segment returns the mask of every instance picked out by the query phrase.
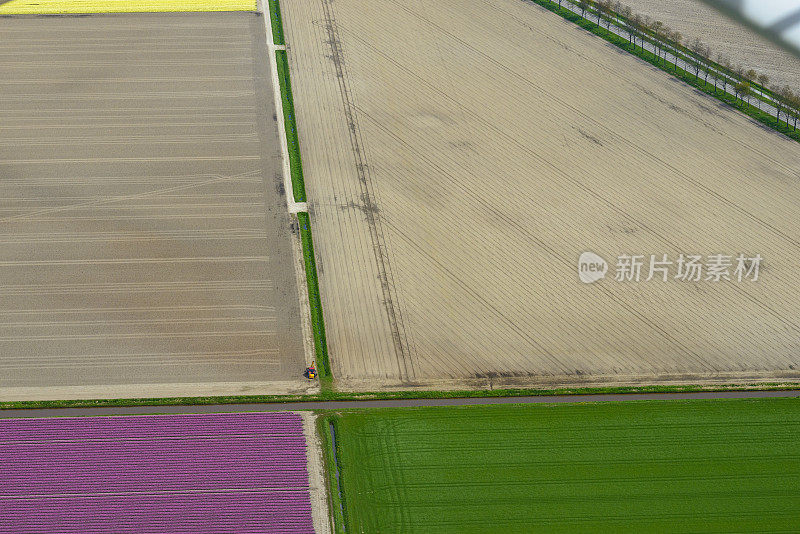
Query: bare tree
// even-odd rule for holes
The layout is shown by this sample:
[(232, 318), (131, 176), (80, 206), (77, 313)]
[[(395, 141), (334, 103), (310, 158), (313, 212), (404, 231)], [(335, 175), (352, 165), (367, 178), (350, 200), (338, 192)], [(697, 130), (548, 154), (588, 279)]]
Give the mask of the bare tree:
[(764, 98), (764, 89), (767, 85), (769, 81), (768, 75), (762, 73), (757, 76), (757, 80), (759, 85), (760, 92), (759, 107), (760, 110), (760, 100)]
[[(714, 79), (714, 92), (716, 95), (717, 91), (717, 87), (718, 81), (719, 81), (724, 77), (720, 75), (720, 73), (719, 69), (715, 72)], [(721, 65), (725, 59), (725, 56), (721, 54), (717, 54), (716, 64)]]
[(708, 45), (704, 45), (701, 49), (697, 51), (703, 61), (704, 78), (704, 82), (707, 86), (707, 80), (711, 66), (710, 58), (711, 56), (711, 50)]
[(783, 99), (784, 107), (784, 117), (788, 129), (790, 118), (793, 123), (793, 131), (796, 131), (796, 126), (798, 114), (800, 110), (797, 109), (796, 103), (798, 96), (793, 93), (788, 87), (783, 87), (781, 98)]
[(784, 111), (784, 120), (788, 128), (789, 124), (789, 114), (787, 108), (791, 108), (791, 103), (794, 97), (793, 93), (788, 85), (785, 85), (781, 87), (773, 87), (772, 91), (775, 96), (774, 101), (776, 108), (776, 125), (779, 125), (780, 121), (780, 115), (781, 111)]
[[(752, 84), (758, 80), (758, 74), (755, 70), (751, 68), (746, 71), (745, 75), (746, 79), (751, 82), (751, 87), (750, 94), (754, 93), (752, 92)], [(756, 98), (757, 105), (760, 110), (760, 100)], [(748, 104), (749, 102), (749, 96), (748, 98)]]
[[(719, 55), (717, 63), (721, 65), (730, 72), (731, 67), (731, 63), (729, 57), (722, 55)], [(720, 76), (720, 80), (722, 83), (722, 89), (724, 95), (729, 81), (728, 75), (723, 71)], [(715, 88), (716, 90), (716, 83)]]
[[(705, 49), (705, 45), (699, 38), (695, 38), (690, 44), (690, 49), (698, 56), (702, 57), (702, 53)], [(694, 70), (696, 82), (699, 77), (699, 73), (702, 67), (700, 62), (697, 57), (693, 57), (691, 63), (691, 68)]]
[(632, 33), (634, 34), (633, 42), (635, 50), (636, 44), (636, 36), (639, 36), (642, 49), (644, 50), (643, 39), (640, 33), (646, 26), (646, 19), (639, 14), (634, 14), (631, 20)]
[(649, 27), (650, 29), (655, 35), (657, 37), (654, 42), (654, 46), (658, 59), (661, 59), (662, 45), (661, 36), (661, 32), (664, 25), (661, 21), (656, 20), (652, 21)]
[(793, 131), (796, 131), (797, 125), (798, 117), (800, 117), (800, 94), (794, 94), (790, 100), (791, 108), (791, 114), (793, 118)]
[(744, 104), (744, 98), (747, 96), (749, 101), (750, 87), (750, 83), (744, 80), (742, 80), (734, 85), (735, 96)]
[(613, 11), (613, 4), (612, 0), (599, 0), (597, 3), (599, 16), (602, 15), (606, 20), (606, 29), (609, 30), (610, 28), (611, 18)]
[(672, 40), (674, 44), (675, 42), (676, 48), (674, 55), (674, 69), (676, 73), (677, 71), (678, 54), (677, 51), (678, 47), (682, 44), (683, 36), (679, 31), (675, 31), (670, 34), (671, 41)]
[(746, 102), (749, 106), (751, 96), (753, 93), (752, 86), (749, 81), (745, 81), (741, 92), (740, 93), (741, 97), (745, 99)]
[(737, 65), (732, 68), (733, 74), (734, 84), (733, 82), (735, 95), (738, 96), (738, 91), (737, 93), (736, 87), (741, 85), (745, 80), (746, 72), (743, 67)]
[(659, 36), (663, 43), (663, 60), (666, 67), (667, 61), (667, 55), (670, 49), (670, 40), (673, 33), (671, 29), (667, 26), (663, 25), (660, 31)]
[(629, 42), (633, 44), (635, 49), (635, 42), (633, 42), (634, 34), (634, 30), (631, 22), (632, 12), (631, 8), (625, 5), (620, 4), (620, 8), (616, 11), (623, 17), (624, 24), (629, 37)]
[(586, 10), (590, 7), (590, 3), (589, 0), (579, 0), (578, 2), (578, 6), (581, 11), (581, 17), (585, 19), (585, 14)]
[(599, 4), (601, 4), (603, 0), (598, 0), (600, 1), (595, 1), (593, 2), (596, 13), (597, 21), (597, 27), (600, 28), (601, 24), (601, 19), (604, 12), (604, 8)]

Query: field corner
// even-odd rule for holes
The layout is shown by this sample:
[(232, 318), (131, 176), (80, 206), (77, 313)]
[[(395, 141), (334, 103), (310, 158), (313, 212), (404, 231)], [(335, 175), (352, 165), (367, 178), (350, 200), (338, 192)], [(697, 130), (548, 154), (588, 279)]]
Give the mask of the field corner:
[(610, 43), (620, 49), (633, 55), (673, 77), (740, 112), (766, 127), (800, 143), (800, 131), (781, 124), (780, 120), (766, 113), (748, 102), (741, 101), (726, 92), (717, 92), (717, 87), (677, 66), (674, 67), (648, 50), (638, 49), (621, 36), (609, 31), (596, 23), (569, 10), (560, 6), (555, 0), (528, 0)]

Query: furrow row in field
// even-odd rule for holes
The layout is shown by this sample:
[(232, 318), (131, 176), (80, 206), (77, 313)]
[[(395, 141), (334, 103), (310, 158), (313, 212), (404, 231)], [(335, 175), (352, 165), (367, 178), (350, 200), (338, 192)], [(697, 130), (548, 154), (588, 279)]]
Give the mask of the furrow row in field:
[[(532, 4), (518, 0), (379, 2), (307, 0), (284, 6), (303, 153), (317, 227), (322, 291), (334, 374), (344, 387), (376, 387), (375, 378), (389, 379), (394, 385), (497, 378), (510, 382), (630, 382), (661, 379), (786, 376), (799, 367), (800, 333), (796, 257), (800, 244), (800, 225), (796, 216), (798, 154), (793, 143), (753, 123)], [(760, 254), (765, 260), (759, 282), (614, 282), (615, 257), (622, 254), (667, 255), (674, 261), (681, 254)], [(589, 249), (611, 263), (608, 279), (594, 285), (582, 285), (576, 277), (577, 257)]]

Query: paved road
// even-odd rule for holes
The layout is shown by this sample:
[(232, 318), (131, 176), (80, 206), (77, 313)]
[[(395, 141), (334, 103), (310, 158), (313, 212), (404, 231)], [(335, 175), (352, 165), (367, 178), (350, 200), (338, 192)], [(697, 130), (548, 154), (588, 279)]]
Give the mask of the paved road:
[(394, 407), (449, 406), (478, 405), (560, 403), (625, 401), (747, 398), (800, 397), (800, 390), (788, 391), (741, 391), (647, 394), (584, 395), (541, 396), (478, 398), (444, 399), (416, 399), (361, 401), (295, 402), (287, 403), (236, 404), (179, 406), (149, 406), (94, 408), (37, 409), (21, 410), (0, 410), (0, 418), (75, 416), (127, 415), (162, 413), (203, 413), (290, 410), (335, 410)]

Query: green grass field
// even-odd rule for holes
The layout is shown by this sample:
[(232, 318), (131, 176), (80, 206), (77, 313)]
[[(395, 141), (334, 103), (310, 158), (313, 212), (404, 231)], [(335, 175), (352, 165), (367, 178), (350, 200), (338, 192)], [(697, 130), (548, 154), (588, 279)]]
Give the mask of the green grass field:
[(331, 416), (336, 428), (347, 532), (462, 532), (779, 532), (800, 531), (800, 399), (780, 399), (642, 402), (367, 410)]

